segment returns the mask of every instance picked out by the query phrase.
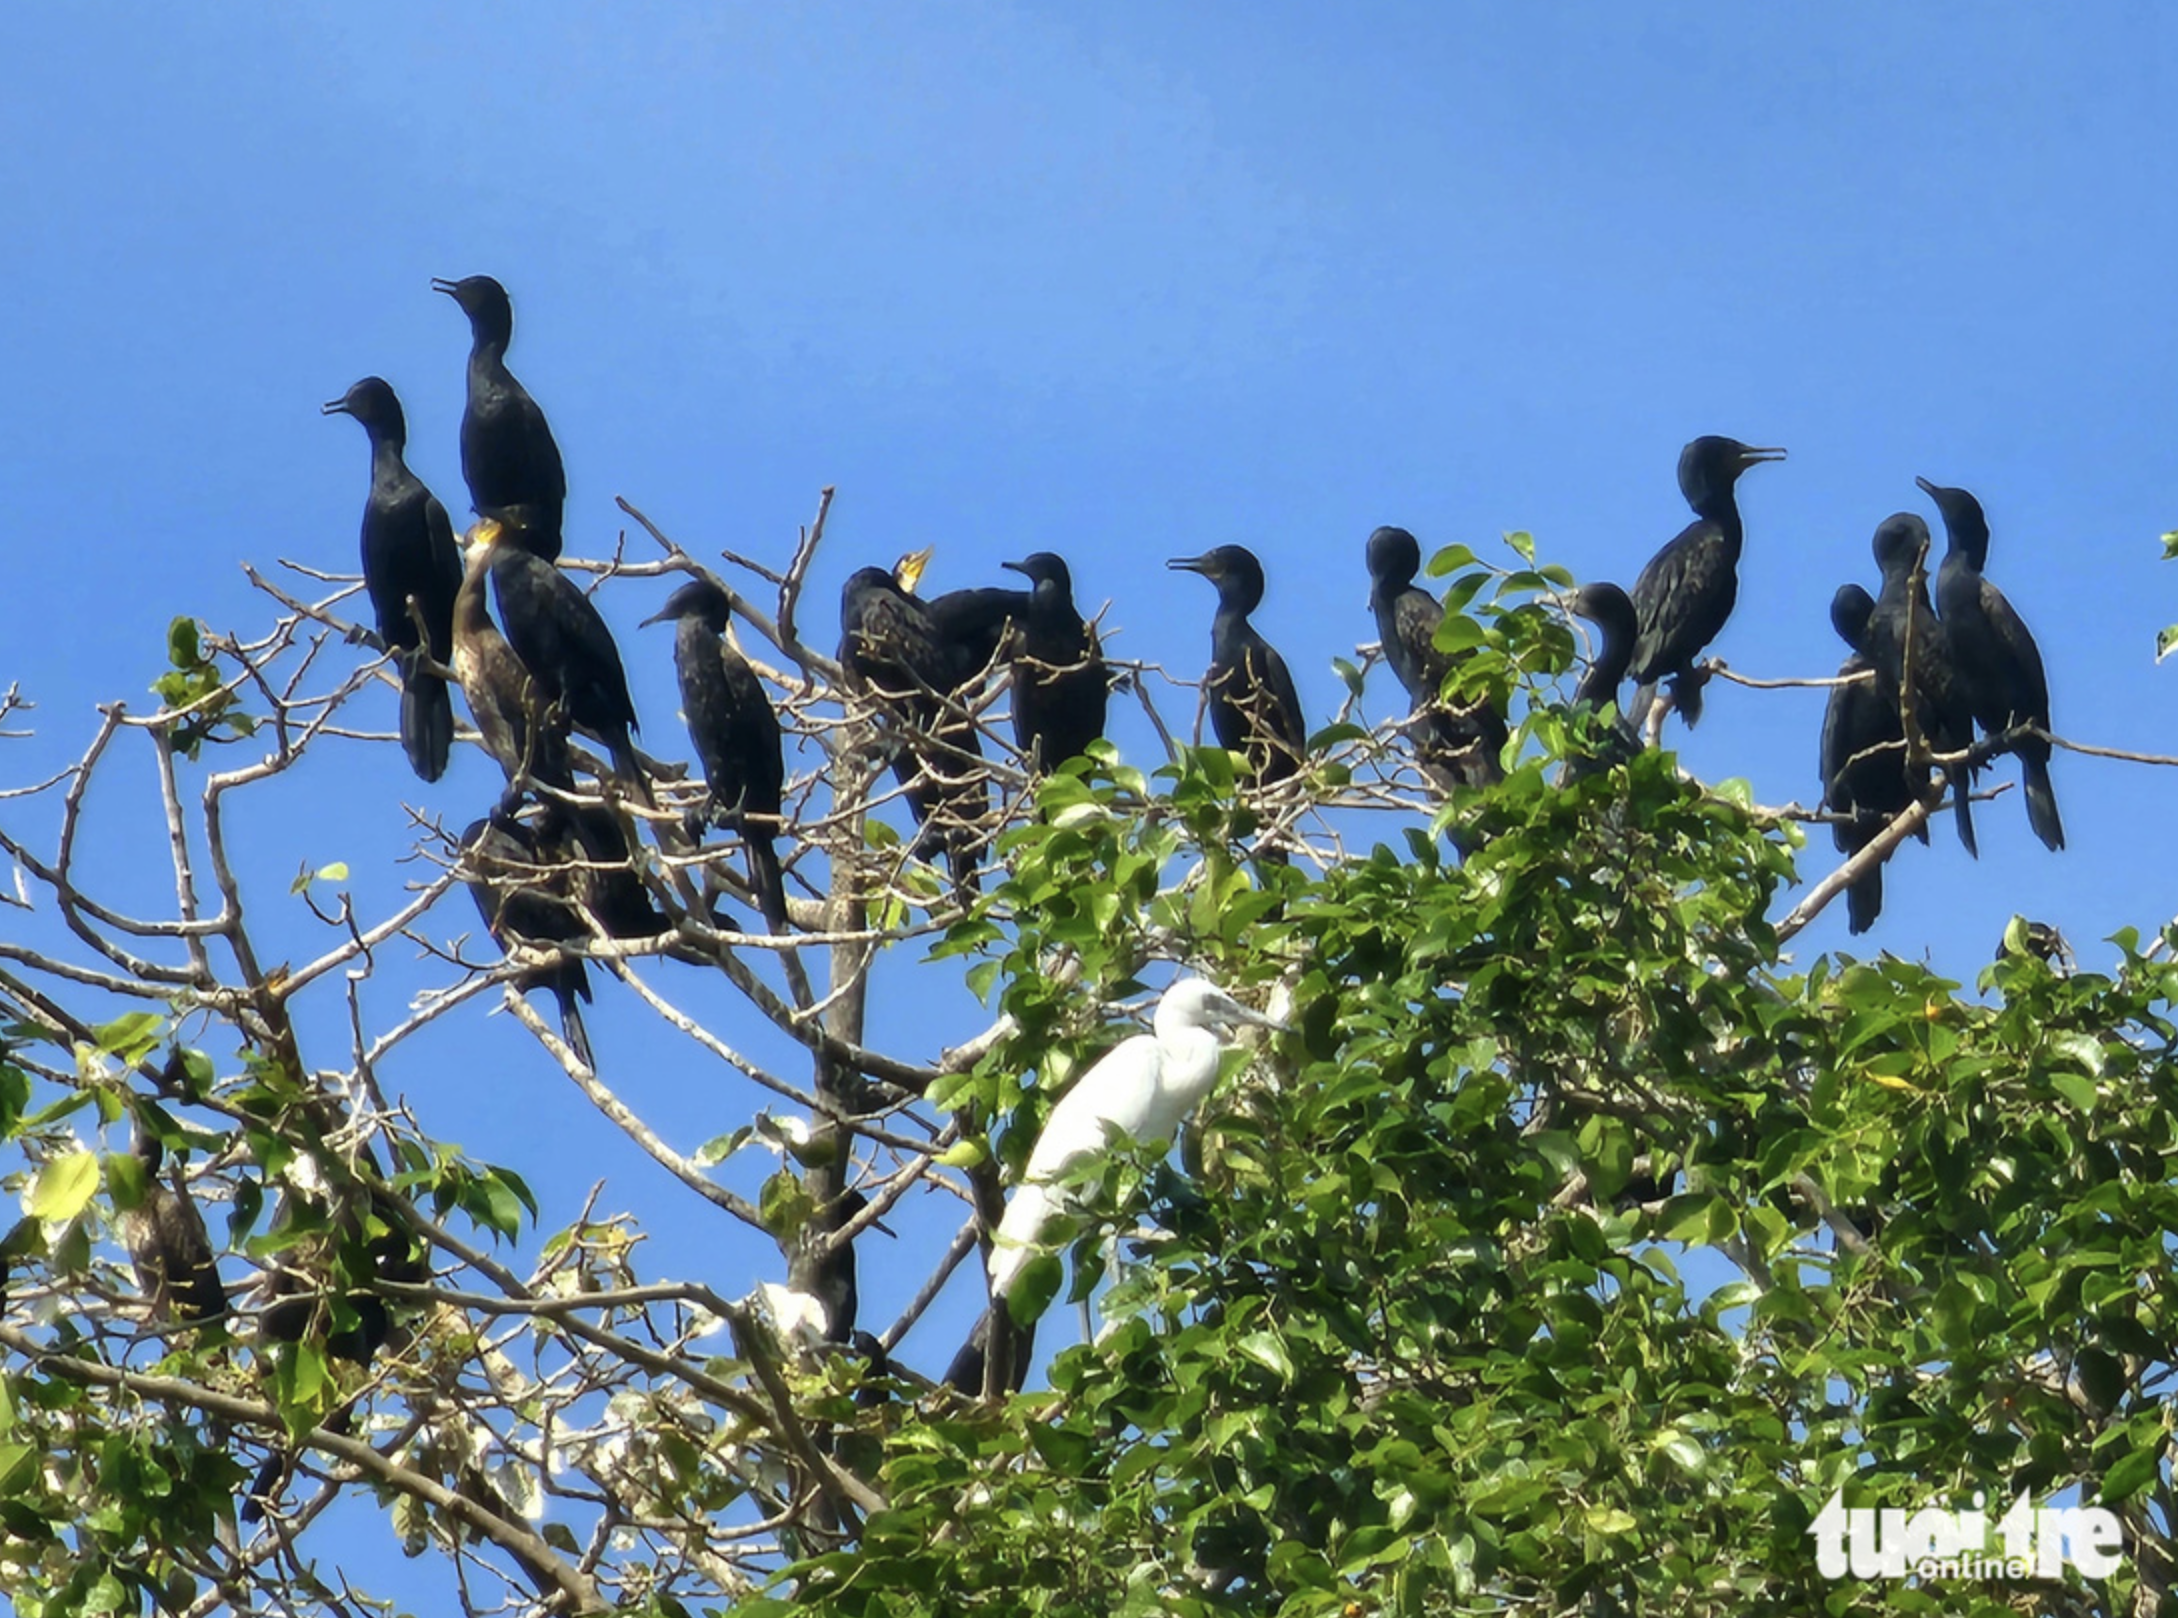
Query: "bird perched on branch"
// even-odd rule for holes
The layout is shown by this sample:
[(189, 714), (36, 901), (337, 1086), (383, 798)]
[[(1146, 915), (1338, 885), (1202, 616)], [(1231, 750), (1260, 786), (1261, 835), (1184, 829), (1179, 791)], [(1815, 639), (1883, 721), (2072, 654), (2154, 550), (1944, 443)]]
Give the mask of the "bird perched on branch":
[(1012, 665), (1012, 715), (1017, 747), (1046, 772), (1081, 754), (1104, 734), (1111, 681), (1095, 628), (1082, 618), (1073, 600), (1070, 571), (1062, 557), (1041, 550), (1001, 566), (1030, 578), (1031, 588), (1016, 623), (1018, 633)]
[(954, 696), (990, 658), (988, 650), (976, 661), (973, 650), (982, 640), (955, 625), (951, 633), (941, 631), (931, 605), (912, 595), (890, 571), (866, 566), (848, 578), (842, 592), (839, 660), (852, 686), (878, 703), (902, 727), (904, 746), (894, 761), (895, 772), (920, 829), (914, 851), (923, 857), (944, 849), (957, 885), (973, 891), (988, 801), (977, 727)]
[[(1999, 735), (2020, 725), (2049, 729), (2050, 703), (2041, 655), (2032, 634), (2002, 592), (1984, 576), (1990, 531), (1981, 505), (1970, 492), (1917, 478), (1917, 484), (1938, 505), (1949, 543), (1936, 580), (1935, 601), (1973, 712), (1985, 733)], [(2049, 773), (2050, 743), (2041, 736), (2022, 736), (2010, 748), (2020, 760), (2030, 827), (2049, 850), (2064, 848), (2064, 833)]]
[[(1574, 692), (1574, 706), (1599, 713), (1618, 703), (1618, 691), (1630, 664), (1638, 624), (1634, 608), (1626, 592), (1614, 583), (1595, 581), (1557, 598), (1565, 611), (1594, 625), (1601, 642)], [(1640, 749), (1640, 739), (1622, 713), (1600, 738), (1567, 761), (1564, 779), (1571, 782), (1629, 761)]]
[(781, 834), (785, 772), (781, 727), (760, 680), (733, 642), (729, 627), (732, 597), (714, 581), (695, 580), (678, 587), (646, 625), (675, 622), (674, 657), (685, 722), (706, 776), (714, 819), (739, 833), (746, 849), (752, 892), (771, 932), (783, 933), (787, 926), (786, 896), (774, 839)]
[(118, 1212), (117, 1229), (154, 1322), (191, 1326), (227, 1316), (230, 1304), (203, 1216), (183, 1183), (161, 1181), (165, 1146), (138, 1118), (131, 1152), (142, 1169), (142, 1192), (135, 1205)]
[(654, 803), (648, 781), (635, 755), (631, 733), (638, 728), (618, 647), (594, 603), (567, 575), (524, 543), (510, 519), (488, 515), (472, 529), (468, 542), (486, 551), (505, 639), (547, 704), (559, 706), (567, 720), (605, 744), (617, 775), (647, 806)]
[[(1928, 526), (1917, 514), (1900, 512), (1880, 523), (1871, 546), (1884, 583), (1866, 625), (1861, 652), (1893, 691), (1910, 690), (1915, 721), (1928, 747), (1938, 754), (1961, 754), (1973, 744), (1973, 707), (1945, 631), (1930, 602), (1924, 565), (1930, 542)], [(1971, 816), (1970, 772), (1962, 765), (1949, 770), (1959, 840), (1971, 855), (1979, 857)]]
[(1072, 1197), (1062, 1181), (1074, 1170), (1125, 1140), (1141, 1143), (1170, 1142), (1185, 1119), (1214, 1087), (1224, 1046), (1242, 1025), (1279, 1030), (1285, 1025), (1247, 1007), (1205, 979), (1185, 977), (1161, 995), (1149, 1033), (1126, 1038), (1081, 1075), (1052, 1108), (994, 1236), (989, 1275), (992, 1298), (1003, 1301), (1040, 1245), (1052, 1220), (1067, 1209)]
[(1639, 623), (1629, 672), (1638, 685), (1628, 717), (1638, 734), (1644, 727), (1658, 681), (1671, 678), (1674, 703), (1691, 727), (1701, 718), (1703, 677), (1694, 668), (1704, 649), (1720, 633), (1736, 604), (1738, 564), (1744, 533), (1735, 495), (1736, 481), (1751, 466), (1785, 457), (1783, 449), (1752, 447), (1727, 437), (1708, 435), (1686, 444), (1678, 462), (1678, 486), (1697, 517), (1644, 566), (1630, 594)]
[[(561, 851), (546, 847), (532, 826), (513, 816), (496, 814), (468, 826), (459, 839), (468, 885), (488, 932), (505, 952), (524, 942), (548, 945), (587, 942), (594, 934), (567, 897), (568, 880)], [(596, 1068), (579, 1004), (593, 998), (583, 957), (563, 952), (514, 979), (521, 993), (549, 986), (557, 1001), (565, 1041), (585, 1067)]]
[[(1819, 765), (1824, 785), (1823, 802), (1831, 811), (1856, 817), (1850, 824), (1832, 824), (1835, 848), (1851, 857), (1879, 837), (1886, 823), (1911, 805), (1920, 794), (1907, 769), (1897, 686), (1878, 671), (1865, 653), (1868, 624), (1876, 604), (1861, 585), (1841, 585), (1832, 600), (1831, 622), (1850, 651), (1837, 672), (1842, 683), (1831, 688), (1821, 731)], [(1884, 875), (1879, 864), (1857, 879), (1847, 891), (1849, 930), (1854, 936), (1866, 932), (1881, 914)], [(1916, 833), (1924, 844), (1929, 840), (1925, 821)]]
[(1503, 780), (1501, 757), (1508, 733), (1504, 714), (1485, 696), (1456, 705), (1445, 700), (1442, 687), (1455, 666), (1453, 655), (1436, 647), (1435, 636), (1444, 614), (1441, 603), (1413, 583), (1422, 563), (1417, 538), (1402, 528), (1381, 525), (1368, 536), (1364, 557), (1372, 580), (1370, 598), (1384, 657), (1410, 698), (1412, 713), (1429, 715), (1416, 737), (1421, 763), (1443, 784), (1480, 787)]
[(503, 286), (489, 275), (475, 275), (459, 280), (433, 279), (433, 289), (451, 296), (470, 321), (472, 343), (467, 369), (467, 399), (460, 429), (461, 466), (477, 514), (519, 514), (519, 542), (548, 562), (560, 556), (566, 483), (562, 459), (542, 410), (504, 363), (513, 328), (511, 303)]
[(453, 665), (484, 747), (513, 785), (523, 778), (565, 791), (574, 785), (564, 715), (550, 711), (541, 690), (490, 616), (487, 597), (494, 549), (491, 544), (472, 542), (468, 546), (453, 615)]
[(423, 667), (426, 658), (444, 667), (450, 657), (454, 606), (463, 573), (448, 512), (405, 463), (406, 418), (391, 386), (372, 375), (355, 383), (341, 398), (322, 405), (323, 414), (349, 414), (365, 428), (371, 448), (371, 477), (361, 527), (361, 561), (380, 639), (396, 654), (402, 685), (399, 733), (414, 772), (428, 783), (439, 779), (447, 765), (453, 734), (452, 706), (444, 678)]
[(1250, 618), (1265, 594), (1265, 576), (1259, 560), (1245, 547), (1228, 544), (1193, 558), (1168, 560), (1170, 569), (1193, 572), (1210, 580), (1218, 591), (1218, 606), (1212, 625), (1212, 659), (1205, 676), (1204, 694), (1218, 745), (1246, 757), (1252, 785), (1267, 786), (1294, 776), (1306, 751), (1307, 729), (1295, 684), (1283, 658), (1254, 628)]

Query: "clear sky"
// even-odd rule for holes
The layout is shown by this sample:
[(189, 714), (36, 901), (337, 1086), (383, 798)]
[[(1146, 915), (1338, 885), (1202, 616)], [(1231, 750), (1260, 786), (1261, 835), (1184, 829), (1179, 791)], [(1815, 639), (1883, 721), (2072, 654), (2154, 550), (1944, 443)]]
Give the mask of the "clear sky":
[[(39, 704), (37, 738), (3, 745), (4, 785), (59, 768), (91, 735), (93, 701), (147, 698), (174, 613), (244, 630), (270, 622), (239, 563), (353, 567), (367, 460), (361, 432), (317, 409), (367, 372), (390, 379), (409, 412), (412, 464), (458, 514), (464, 322), (429, 278), (492, 272), (515, 298), (513, 365), (549, 414), (570, 470), (569, 551), (608, 552), (624, 494), (699, 553), (728, 547), (783, 562), (825, 483), (840, 491), (810, 597), (823, 643), (837, 586), (854, 567), (936, 543), (929, 589), (1008, 581), (996, 563), (1044, 547), (1068, 556), (1084, 604), (1110, 602), (1120, 650), (1192, 677), (1206, 658), (1211, 592), (1161, 561), (1231, 541), (1255, 548), (1271, 577), (1258, 625), (1286, 654), (1319, 721), (1338, 695), (1328, 661), (1372, 637), (1361, 543), (1381, 521), (1488, 554), (1501, 531), (1532, 530), (1546, 558), (1623, 584), (1688, 518), (1672, 479), (1679, 446), (1708, 431), (1791, 450), (1741, 485), (1748, 535), (1737, 615), (1712, 650), (1753, 675), (1831, 674), (1842, 654), (1825, 616), (1837, 583), (1875, 580), (1867, 539), (1887, 513), (1928, 508), (1915, 474), (1975, 490), (1993, 524), (1990, 569), (2040, 638), (2062, 734), (2178, 753), (2154, 634), (2178, 615), (2171, 401), (2178, 20), (2162, 7), (1551, 5), (811, 5), (11, 9), (0, 25), (0, 509), (10, 530), (5, 668)], [(2178, 909), (2178, 869), (2141, 855), (2178, 776), (2061, 753), (2053, 770), (2072, 847), (2052, 857), (2030, 838), (2016, 793), (1982, 810), (1978, 864), (1944, 831), (1892, 864), (1884, 919), (1865, 941), (1971, 979), (2015, 910), (2059, 925), (2090, 966), (2121, 923), (2151, 929)], [(603, 1205), (643, 1211), (653, 1267), (740, 1292), (779, 1265), (607, 1133), (513, 1023), (476, 1006), (410, 1047), (392, 1080), (435, 1131), (550, 1188), (548, 1229), (609, 1173)], [(427, 788), (389, 750), (348, 746), (261, 798), (247, 837), (262, 923), (301, 955), (323, 943), (284, 888), (298, 867), (346, 859), (366, 905), (398, 895), (408, 803), (460, 825), (483, 810), (499, 778), (474, 750)], [(605, 1069), (687, 1149), (747, 1117), (756, 1093), (667, 1039), (606, 983), (591, 1025)], [(1704, 777), (1748, 776), (1762, 802), (1813, 801), (1821, 694), (1716, 687), (1683, 756)], [(656, 602), (629, 584), (608, 593), (651, 751), (683, 755), (666, 633), (634, 628)], [(926, 1057), (978, 1023), (904, 959), (883, 964), (872, 1040)], [(172, 897), (153, 824), (117, 789), (92, 835), (146, 908)], [(866, 1286), (865, 1318), (879, 1328), (924, 1272), (920, 1234)], [(940, 1369), (972, 1307), (961, 1286), (904, 1357)], [(734, 998), (668, 968), (654, 982), (745, 1036)], [(1845, 944), (1842, 905), (1796, 943), (1800, 959)], [(389, 962), (373, 1009), (393, 1015), (417, 981)], [(1133, 759), (1155, 763), (1154, 738), (1134, 713), (1114, 733)], [(443, 937), (474, 927), (460, 895), (434, 919)]]

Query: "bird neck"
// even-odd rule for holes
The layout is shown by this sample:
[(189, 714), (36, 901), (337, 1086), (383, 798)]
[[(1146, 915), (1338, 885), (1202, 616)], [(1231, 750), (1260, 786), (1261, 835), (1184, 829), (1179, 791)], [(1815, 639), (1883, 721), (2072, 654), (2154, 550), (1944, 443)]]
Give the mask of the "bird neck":
[(405, 433), (397, 429), (374, 427), (370, 429), (373, 477), (378, 481), (405, 481), (408, 471), (405, 464)]
[(496, 332), (480, 327), (473, 332), (469, 365), (472, 372), (481, 372), (496, 378), (506, 375), (505, 357), (512, 333)]

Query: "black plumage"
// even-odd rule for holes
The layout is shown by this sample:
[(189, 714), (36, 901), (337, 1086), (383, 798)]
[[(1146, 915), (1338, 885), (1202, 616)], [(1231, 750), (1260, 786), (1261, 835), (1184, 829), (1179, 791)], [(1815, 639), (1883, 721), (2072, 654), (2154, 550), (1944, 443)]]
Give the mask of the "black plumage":
[(631, 732), (639, 729), (617, 645), (593, 602), (566, 574), (521, 542), (512, 523), (488, 517), (472, 532), (471, 543), (486, 547), (504, 637), (547, 704), (559, 704), (567, 721), (598, 738), (608, 749), (616, 775), (647, 805), (653, 802), (648, 782), (634, 754)]
[(675, 622), (674, 657), (685, 721), (709, 786), (712, 816), (742, 837), (749, 865), (752, 892), (771, 932), (782, 933), (787, 927), (786, 897), (774, 840), (781, 834), (785, 767), (780, 723), (761, 682), (727, 633), (732, 601), (722, 586), (698, 579), (675, 589), (662, 610), (644, 623)]
[[(1868, 625), (1876, 603), (1859, 584), (1846, 584), (1834, 594), (1830, 620), (1850, 651), (1837, 672), (1843, 683), (1831, 688), (1821, 731), (1819, 759), (1825, 808), (1856, 819), (1831, 826), (1835, 847), (1850, 857), (1878, 837), (1888, 822), (1915, 802), (1917, 785), (1906, 769), (1904, 740), (1897, 689), (1864, 654)], [(1865, 933), (1881, 913), (1884, 874), (1879, 864), (1857, 879), (1847, 891), (1850, 933)], [(1925, 824), (1917, 832), (1924, 843), (1929, 839)]]
[(1703, 681), (1694, 668), (1703, 651), (1723, 628), (1736, 602), (1738, 565), (1744, 533), (1734, 494), (1737, 480), (1752, 465), (1783, 458), (1783, 449), (1752, 447), (1730, 438), (1709, 434), (1685, 445), (1678, 464), (1678, 486), (1697, 517), (1644, 566), (1631, 593), (1638, 626), (1629, 672), (1638, 685), (1628, 716), (1638, 732), (1645, 723), (1657, 682), (1670, 677), (1675, 705), (1691, 726), (1700, 720)]
[(904, 747), (894, 767), (920, 829), (915, 851), (924, 855), (944, 849), (957, 884), (972, 891), (977, 885), (976, 863), (988, 801), (977, 730), (973, 720), (947, 699), (981, 667), (941, 635), (929, 605), (903, 590), (892, 574), (881, 568), (865, 567), (853, 574), (842, 588), (840, 662), (852, 686), (875, 700), (904, 727)]
[(1259, 560), (1244, 546), (1223, 545), (1194, 558), (1169, 560), (1168, 568), (1196, 573), (1212, 581), (1218, 592), (1218, 606), (1212, 625), (1212, 659), (1205, 676), (1205, 699), (1219, 746), (1245, 756), (1253, 784), (1266, 787), (1296, 773), (1306, 750), (1306, 724), (1294, 682), (1282, 657), (1254, 628), (1249, 618), (1265, 594), (1265, 577)]
[[(562, 858), (546, 847), (534, 829), (516, 817), (496, 815), (472, 823), (460, 837), (466, 880), (488, 932), (504, 951), (521, 942), (552, 945), (589, 942), (593, 934), (567, 896), (569, 879)], [(579, 1004), (592, 998), (585, 961), (578, 955), (563, 954), (525, 972), (515, 980), (521, 992), (550, 987), (556, 999), (566, 1042), (585, 1067), (596, 1068)]]
[(1428, 720), (1415, 736), (1422, 763), (1440, 783), (1481, 787), (1503, 780), (1501, 757), (1508, 733), (1504, 714), (1485, 696), (1455, 706), (1443, 698), (1443, 685), (1455, 668), (1454, 657), (1434, 644), (1443, 611), (1440, 601), (1413, 583), (1422, 565), (1419, 543), (1407, 529), (1380, 525), (1368, 538), (1364, 554), (1372, 582), (1370, 601), (1385, 659), (1409, 696), (1412, 713), (1428, 712)]
[(979, 1398), (985, 1393), (991, 1333), (995, 1324), (1006, 1333), (1008, 1370), (1002, 1387), (993, 1392), (1019, 1391), (1024, 1385), (1033, 1355), (1035, 1323), (1015, 1326), (1002, 1304), (986, 1307), (941, 1377), (943, 1384), (969, 1397)]
[(529, 780), (565, 790), (574, 786), (564, 718), (549, 714), (543, 695), (490, 616), (487, 597), (493, 551), (489, 543), (471, 543), (456, 599), (453, 623), (453, 665), (484, 748), (514, 784), (526, 768)]
[[(1615, 705), (1631, 659), (1638, 621), (1629, 595), (1614, 583), (1594, 581), (1558, 598), (1565, 610), (1595, 626), (1600, 642), (1574, 692), (1574, 706), (1596, 715)], [(1577, 742), (1567, 761), (1562, 785), (1629, 762), (1640, 750), (1640, 738), (1622, 711), (1606, 726)]]
[[(2023, 724), (2047, 731), (2050, 725), (2049, 695), (2040, 651), (2030, 631), (2002, 592), (1984, 576), (1990, 532), (1981, 505), (1972, 493), (1918, 478), (1916, 483), (1938, 505), (1948, 536), (1947, 552), (1937, 574), (1935, 601), (1974, 714), (1984, 731), (1996, 735)], [(2028, 817), (2034, 833), (2052, 852), (2064, 849), (2064, 834), (2049, 772), (2050, 744), (2040, 736), (2022, 736), (2010, 749), (2020, 759)]]
[(433, 279), (433, 289), (453, 297), (470, 321), (472, 342), (467, 369), (467, 400), (460, 428), (462, 470), (478, 515), (520, 513), (519, 541), (549, 562), (561, 555), (566, 479), (560, 454), (541, 408), (507, 368), (505, 358), (513, 327), (510, 299), (502, 286), (490, 276), (476, 275), (459, 280)]
[[(1930, 541), (1928, 526), (1917, 514), (1900, 512), (1880, 523), (1871, 546), (1884, 580), (1865, 630), (1861, 653), (1895, 692), (1906, 686), (1907, 640), (1911, 643), (1913, 713), (1927, 745), (1936, 754), (1961, 753), (1973, 744), (1973, 708), (1949, 647), (1949, 639), (1930, 602), (1923, 563)], [(1958, 767), (1950, 779), (1959, 839), (1970, 855), (1979, 856), (1971, 816), (1970, 774)]]
[(443, 667), (450, 657), (454, 601), (461, 582), (461, 564), (447, 511), (405, 463), (405, 417), (395, 393), (384, 380), (374, 376), (357, 381), (341, 398), (321, 406), (324, 414), (348, 414), (364, 426), (371, 446), (371, 478), (361, 526), (361, 564), (380, 639), (397, 654), (402, 683), (400, 734), (414, 772), (426, 782), (439, 780), (447, 764), (453, 735), (452, 705), (444, 678), (423, 668), (420, 652)]
[(131, 1150), (145, 1172), (143, 1190), (137, 1205), (118, 1214), (117, 1228), (154, 1321), (189, 1326), (217, 1319), (229, 1313), (229, 1301), (203, 1217), (183, 1183), (170, 1184), (159, 1178), (165, 1150), (157, 1137), (139, 1124)]
[(1041, 550), (1022, 559), (1000, 564), (1031, 579), (1027, 603), (1017, 625), (1019, 633), (1012, 665), (1012, 715), (1017, 747), (1047, 771), (1081, 754), (1104, 734), (1111, 681), (1095, 628), (1083, 619), (1073, 600), (1070, 571), (1062, 557)]

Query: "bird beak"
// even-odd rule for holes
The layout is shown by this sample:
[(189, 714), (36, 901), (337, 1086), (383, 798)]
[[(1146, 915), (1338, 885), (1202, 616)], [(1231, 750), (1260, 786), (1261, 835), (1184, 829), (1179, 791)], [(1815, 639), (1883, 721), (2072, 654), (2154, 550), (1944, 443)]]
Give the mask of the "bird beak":
[(1786, 459), (1787, 454), (1786, 449), (1775, 447), (1756, 447), (1750, 446), (1743, 449), (1741, 459), (1743, 466)]
[(1915, 481), (1917, 486), (1925, 493), (1933, 497), (1939, 494), (1939, 487), (1925, 477), (1917, 476)]
[(892, 569), (895, 582), (908, 594), (914, 594), (918, 584), (934, 553), (934, 546), (928, 546), (900, 557)]
[(1024, 562), (1016, 561), (1002, 561), (999, 565), (1004, 569), (1027, 575), (1029, 571)]
[(1284, 1032), (1289, 1027), (1285, 1022), (1255, 1011), (1237, 1001), (1231, 1001), (1227, 1007), (1221, 1008), (1225, 1017), (1229, 1022), (1259, 1027), (1276, 1032)]
[(432, 290), (454, 296), (457, 292), (457, 283), (446, 278), (434, 277), (431, 282)]
[(1186, 571), (1207, 577), (1211, 576), (1210, 557), (1206, 554), (1195, 558), (1167, 560), (1167, 568), (1173, 570)]
[(345, 399), (341, 399), (324, 403), (321, 407), (321, 414), (326, 415), (350, 413), (350, 409)]
[(671, 616), (670, 612), (666, 610), (661, 611), (641, 621), (637, 627), (649, 627), (668, 620)]

